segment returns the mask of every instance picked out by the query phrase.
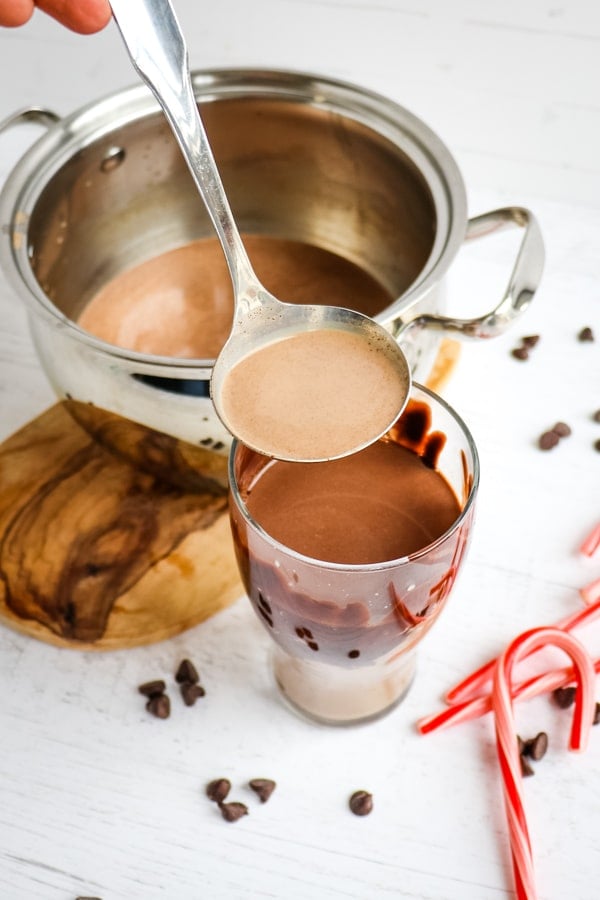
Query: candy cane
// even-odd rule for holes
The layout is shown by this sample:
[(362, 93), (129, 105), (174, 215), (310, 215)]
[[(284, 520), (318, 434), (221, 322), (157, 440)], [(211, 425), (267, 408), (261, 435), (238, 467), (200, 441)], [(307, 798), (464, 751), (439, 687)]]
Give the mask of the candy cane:
[[(451, 704), (463, 702), (482, 695), (487, 684), (491, 680), (496, 663), (496, 659), (492, 659), (451, 688), (446, 694), (445, 700)], [(553, 626), (564, 631), (569, 632), (579, 626), (592, 621), (600, 616), (600, 579), (580, 592), (583, 598), (587, 602), (588, 606), (566, 617)], [(585, 589), (588, 593), (584, 594)]]
[(593, 556), (600, 546), (600, 523), (598, 523), (588, 535), (580, 547), (579, 552), (583, 555), (590, 557)]
[[(421, 718), (417, 723), (417, 729), (423, 735), (428, 734), (436, 730), (443, 730), (454, 725), (473, 720), (490, 712), (492, 708), (491, 694), (454, 704), (440, 712)], [(520, 700), (529, 699), (549, 691), (572, 684), (576, 677), (574, 666), (570, 666), (546, 672), (533, 677), (518, 684), (513, 690), (513, 700)], [(600, 658), (593, 661), (595, 674), (600, 673)]]
[(492, 694), (492, 706), (495, 718), (497, 750), (502, 776), (516, 889), (519, 900), (533, 900), (537, 897), (531, 845), (523, 801), (520, 757), (514, 721), (511, 693), (511, 678), (513, 668), (518, 659), (548, 644), (554, 645), (565, 651), (573, 661), (576, 679), (581, 689), (576, 693), (574, 714), (569, 743), (570, 750), (582, 750), (586, 746), (593, 717), (595, 704), (594, 691), (594, 668), (591, 658), (581, 643), (571, 635), (557, 628), (537, 628), (524, 633), (516, 638), (499, 657), (494, 674)]
[(584, 601), (592, 607), (593, 607), (600, 603), (600, 578), (596, 579), (596, 580), (580, 589), (579, 593)]

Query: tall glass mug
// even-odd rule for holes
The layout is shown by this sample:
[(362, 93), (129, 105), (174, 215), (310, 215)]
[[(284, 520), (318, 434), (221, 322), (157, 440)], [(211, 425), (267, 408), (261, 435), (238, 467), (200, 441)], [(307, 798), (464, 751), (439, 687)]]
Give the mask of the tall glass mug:
[(448, 597), (464, 559), (471, 531), (479, 474), (477, 450), (465, 424), (443, 399), (415, 384), (407, 408), (393, 428), (374, 447), (343, 460), (314, 464), (282, 463), (268, 459), (235, 441), (230, 458), (230, 515), (236, 554), (246, 591), (259, 618), (274, 640), (272, 663), (276, 684), (288, 704), (312, 719), (331, 724), (355, 723), (375, 718), (394, 707), (407, 693), (415, 673), (416, 645), (435, 622)]

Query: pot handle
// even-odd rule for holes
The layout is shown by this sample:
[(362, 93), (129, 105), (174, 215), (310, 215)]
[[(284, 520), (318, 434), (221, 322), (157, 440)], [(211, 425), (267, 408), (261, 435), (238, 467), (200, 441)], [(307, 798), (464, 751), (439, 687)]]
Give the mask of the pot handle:
[(23, 123), (34, 123), (50, 127), (60, 120), (60, 116), (50, 110), (40, 107), (28, 107), (11, 114), (0, 122), (0, 134), (8, 130), (13, 127)]
[(459, 338), (490, 338), (500, 335), (529, 306), (541, 279), (544, 262), (544, 246), (539, 225), (534, 215), (528, 209), (516, 206), (496, 209), (470, 219), (467, 224), (465, 240), (473, 240), (514, 226), (524, 229), (523, 236), (506, 290), (500, 302), (493, 310), (479, 317), (468, 319), (461, 319), (431, 314), (422, 314), (403, 324), (396, 333), (396, 337), (404, 336), (409, 329), (427, 329), (450, 333)]

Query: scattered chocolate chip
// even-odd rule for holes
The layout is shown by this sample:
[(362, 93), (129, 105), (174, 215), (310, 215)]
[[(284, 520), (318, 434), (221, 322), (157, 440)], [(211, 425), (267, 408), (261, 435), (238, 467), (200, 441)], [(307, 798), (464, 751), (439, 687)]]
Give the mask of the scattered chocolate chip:
[(146, 709), (157, 718), (164, 719), (168, 718), (170, 714), (170, 702), (169, 697), (165, 694), (158, 694), (151, 697), (146, 704)]
[(350, 650), (347, 654), (349, 658), (354, 659), (358, 658), (360, 655), (360, 650), (356, 649)]
[(522, 338), (522, 344), (528, 348), (532, 348), (536, 346), (540, 339), (540, 335), (539, 334), (533, 335), (526, 336)]
[(594, 335), (592, 329), (589, 327), (585, 327), (581, 329), (578, 335), (578, 340), (582, 342), (594, 342)]
[(205, 695), (205, 690), (201, 685), (184, 681), (180, 686), (181, 695), (186, 706), (193, 706), (197, 700)]
[(594, 422), (600, 423), (600, 408), (593, 413), (592, 418)]
[(529, 357), (529, 352), (526, 346), (514, 348), (511, 352), (512, 356), (517, 359), (523, 361), (527, 360)]
[(552, 431), (560, 437), (565, 437), (570, 436), (572, 432), (570, 426), (563, 422), (557, 422), (553, 427)]
[(551, 449), (555, 447), (559, 442), (560, 438), (558, 434), (554, 431), (546, 431), (540, 436), (538, 441), (538, 445), (540, 449), (546, 451)]
[(597, 439), (594, 443), (594, 449), (599, 452), (600, 452), (600, 439)]
[(597, 702), (595, 706), (594, 715), (592, 723), (593, 725), (597, 725), (600, 724), (600, 702)]
[(312, 650), (316, 652), (320, 649), (317, 642), (311, 640), (307, 640), (307, 646)]
[(164, 693), (166, 686), (164, 680), (153, 680), (140, 685), (138, 688), (139, 693), (150, 698)]
[(210, 800), (218, 803), (222, 803), (228, 795), (231, 788), (231, 782), (225, 778), (218, 778), (208, 783), (206, 787), (206, 795)]
[(276, 787), (276, 782), (270, 779), (257, 778), (259, 779), (253, 779), (249, 781), (249, 787), (257, 794), (260, 799), (261, 803), (267, 802)]
[(552, 696), (557, 706), (562, 709), (568, 709), (574, 702), (576, 694), (576, 687), (562, 687), (556, 689), (552, 692)]
[(181, 661), (177, 669), (175, 676), (176, 682), (180, 684), (185, 683), (197, 683), (200, 679), (197, 670), (191, 661), (186, 658)]
[(371, 794), (364, 790), (358, 790), (352, 794), (349, 800), (349, 805), (351, 812), (358, 816), (365, 816), (371, 813), (373, 806), (373, 798)]
[(248, 809), (245, 804), (238, 802), (228, 802), (230, 803), (219, 802), (219, 808), (224, 819), (229, 822), (233, 822), (237, 821), (244, 816), (248, 814)]
[(527, 777), (532, 776), (535, 774), (533, 769), (527, 760), (526, 755), (520, 755), (521, 772), (523, 777)]
[(536, 735), (536, 737), (529, 742), (528, 754), (534, 761), (538, 761), (542, 759), (546, 752), (548, 747), (548, 737), (545, 732), (541, 732)]

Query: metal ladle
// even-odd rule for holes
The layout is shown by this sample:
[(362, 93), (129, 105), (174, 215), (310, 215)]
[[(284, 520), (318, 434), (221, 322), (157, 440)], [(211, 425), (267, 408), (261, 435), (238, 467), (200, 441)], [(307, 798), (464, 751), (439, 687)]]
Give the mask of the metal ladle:
[[(254, 449), (277, 458), (304, 461), (318, 461), (345, 456), (368, 445), (385, 433), (401, 413), (408, 399), (411, 382), (410, 370), (403, 352), (396, 341), (386, 329), (368, 317), (349, 309), (320, 305), (284, 304), (266, 290), (255, 275), (231, 211), (194, 95), (185, 40), (169, 0), (111, 0), (113, 15), (135, 68), (157, 98), (174, 133), (220, 240), (232, 279), (234, 299), (234, 312), (232, 330), (214, 365), (211, 381), (211, 397), (217, 413), (230, 432)], [(363, 434), (351, 444), (333, 452), (299, 453), (292, 448), (282, 452), (281, 447), (270, 446), (268, 428), (261, 432), (259, 442), (245, 434), (243, 422), (233, 421), (223, 403), (223, 388), (233, 368), (243, 359), (278, 341), (317, 330), (333, 330), (360, 335), (375, 353), (392, 363), (394, 375), (397, 379), (394, 408), (380, 424), (375, 433)], [(253, 385), (248, 384), (248, 400), (253, 397)], [(319, 392), (316, 383), (312, 391)]]

